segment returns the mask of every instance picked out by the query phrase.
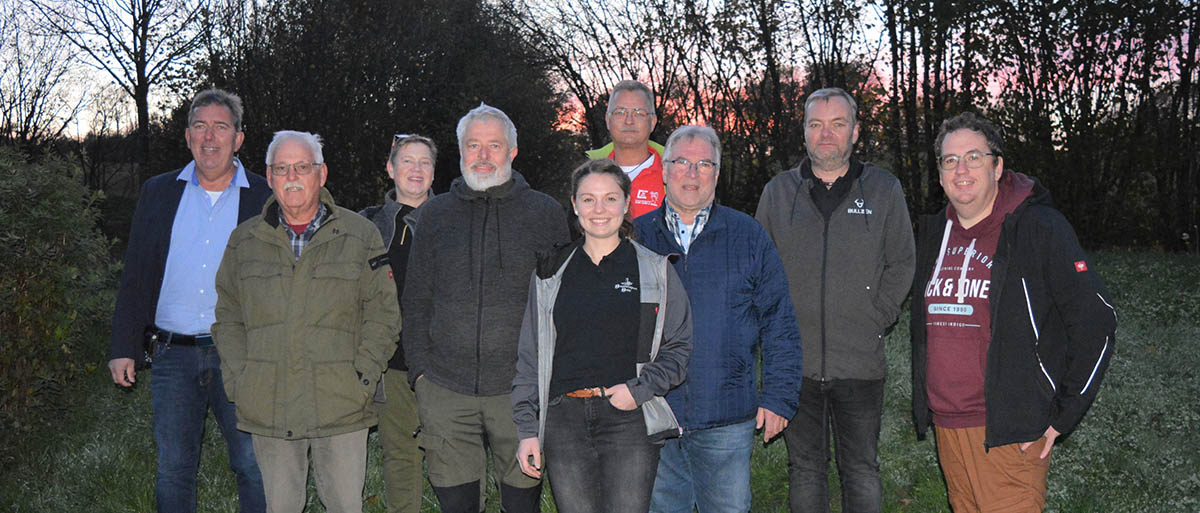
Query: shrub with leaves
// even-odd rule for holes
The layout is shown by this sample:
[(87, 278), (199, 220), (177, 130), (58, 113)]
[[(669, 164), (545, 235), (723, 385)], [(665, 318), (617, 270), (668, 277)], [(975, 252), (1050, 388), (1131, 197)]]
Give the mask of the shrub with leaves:
[(78, 168), (58, 158), (32, 165), (12, 149), (0, 148), (0, 261), (4, 267), (0, 275), (0, 432), (17, 437), (46, 421), (55, 409), (55, 397), (72, 378), (102, 359), (101, 336), (106, 331), (111, 313), (115, 267), (109, 254), (111, 244), (97, 229), (95, 204), (101, 196), (84, 188)]

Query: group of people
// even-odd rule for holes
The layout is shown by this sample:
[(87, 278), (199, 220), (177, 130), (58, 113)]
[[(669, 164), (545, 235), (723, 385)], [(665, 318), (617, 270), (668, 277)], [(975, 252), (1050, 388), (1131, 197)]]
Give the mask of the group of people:
[(946, 211), (922, 218), (916, 239), (900, 181), (887, 171), (852, 156), (860, 129), (855, 98), (837, 87), (810, 93), (804, 109), (805, 160), (767, 183), (754, 217), (715, 202), (721, 163), (720, 134), (706, 126), (680, 126), (660, 145), (649, 140), (657, 122), (653, 92), (638, 81), (623, 81), (612, 90), (605, 116), (612, 143), (594, 151), (571, 173), (570, 220), (557, 200), (533, 189), (512, 166), (518, 151), (516, 126), (502, 110), (482, 104), (461, 118), (456, 131), (462, 173), (443, 195), (431, 194), (438, 148), (427, 136), (396, 134), (385, 167), (394, 185), (381, 204), (356, 213), (337, 205), (325, 185), (329, 175), (319, 135), (296, 131), (277, 131), (266, 152), (265, 177), (248, 171), (236, 155), (243, 141), (241, 100), (226, 90), (206, 90), (193, 99), (185, 136), (193, 161), (144, 183), (136, 208), (114, 317), (109, 366), (114, 382), (127, 388), (150, 362), (159, 512), (195, 511), (198, 455), (209, 408), (225, 438), (242, 511), (302, 512), (310, 464), (321, 502), (328, 511), (361, 512), (369, 429), (378, 424), (388, 511), (419, 512), (426, 475), (444, 512), (482, 512), (491, 467), (504, 512), (539, 512), (543, 477), (549, 478), (558, 512), (747, 512), (751, 505), (751, 455), (757, 436), (786, 443), (791, 511), (829, 511), (828, 464), (836, 456), (843, 512), (882, 511), (878, 450), (886, 372), (883, 343), (907, 298), (912, 297), (913, 415), (919, 438), (932, 426), (953, 511), (1041, 511), (1051, 450), (1056, 438), (1075, 429), (1094, 399), (1113, 350), (1116, 317), (1107, 293), (1069, 226), (1037, 179), (1004, 168), (1004, 141), (995, 125), (969, 112), (943, 122), (935, 147)]

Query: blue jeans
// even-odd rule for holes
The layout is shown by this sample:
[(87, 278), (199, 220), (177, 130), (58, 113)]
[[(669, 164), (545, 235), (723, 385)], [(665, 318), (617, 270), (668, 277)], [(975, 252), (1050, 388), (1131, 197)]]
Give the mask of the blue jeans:
[(634, 513), (648, 511), (651, 493), (659, 460), (659, 446), (652, 443), (647, 435), (642, 410), (622, 411), (612, 406), (607, 398), (574, 398), (562, 396), (550, 402), (546, 412), (545, 443), (545, 462), (557, 509), (560, 513), (602, 513), (611, 512)]
[(792, 512), (829, 512), (828, 486), (829, 434), (832, 429), (837, 459), (837, 467), (841, 485), (843, 512), (882, 512), (882, 491), (877, 450), (883, 406), (884, 380), (843, 380), (820, 381), (804, 378), (800, 395), (798, 411), (784, 431), (784, 438), (788, 451), (789, 485), (789, 499)]
[(685, 430), (682, 437), (668, 440), (661, 451), (650, 511), (656, 513), (691, 513), (694, 505), (700, 513), (741, 513), (749, 511), (751, 504), (750, 473), (750, 460), (753, 447), (755, 420), (701, 430)]
[(194, 512), (196, 508), (196, 481), (207, 412), (211, 407), (226, 442), (230, 465), (235, 474), (238, 485), (240, 511), (245, 512), (262, 512), (266, 510), (263, 482), (254, 454), (250, 434), (237, 430), (234, 404), (227, 399), (221, 378), (219, 357), (215, 346), (200, 347), (173, 345), (167, 345), (156, 348), (151, 376), (151, 387), (153, 414), (153, 428), (157, 449), (156, 499), (158, 512)]

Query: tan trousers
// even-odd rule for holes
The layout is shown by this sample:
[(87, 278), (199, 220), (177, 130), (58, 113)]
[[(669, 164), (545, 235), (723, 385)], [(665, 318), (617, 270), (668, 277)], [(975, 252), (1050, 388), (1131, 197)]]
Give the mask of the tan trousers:
[(1045, 507), (1046, 482), (1051, 456), (1040, 458), (1045, 442), (1044, 438), (1038, 440), (1022, 453), (1019, 442), (984, 450), (985, 427), (950, 429), (935, 427), (936, 439), (939, 461), (946, 480), (950, 505), (955, 513), (996, 513), (1041, 512)]
[(262, 473), (268, 512), (273, 513), (301, 513), (306, 503), (307, 480), (310, 449), (314, 477), (321, 502), (329, 513), (362, 513), (362, 494), (365, 481), (367, 428), (358, 431), (329, 437), (293, 440), (252, 435), (253, 446)]

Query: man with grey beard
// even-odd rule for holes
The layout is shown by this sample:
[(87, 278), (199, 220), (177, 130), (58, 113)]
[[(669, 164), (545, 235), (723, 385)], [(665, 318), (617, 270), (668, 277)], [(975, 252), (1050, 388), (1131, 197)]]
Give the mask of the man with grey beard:
[(425, 451), (429, 477), (443, 512), (476, 513), (482, 510), (479, 490), (486, 477), (488, 450), (492, 453), (495, 478), (500, 484), (502, 510), (510, 513), (539, 511), (541, 482), (523, 474), (516, 460), (517, 434), (512, 418), (511, 385), (514, 378), (517, 342), (537, 253), (569, 239), (565, 212), (554, 199), (535, 190), (510, 166), (518, 151), (516, 128), (506, 114), (496, 108), (482, 104), (460, 119), (457, 129), (462, 177), (454, 180), (449, 191), (430, 200), (423, 206), (413, 239), (402, 302), (404, 314), (403, 346), (418, 404), (421, 426), (418, 438)]

